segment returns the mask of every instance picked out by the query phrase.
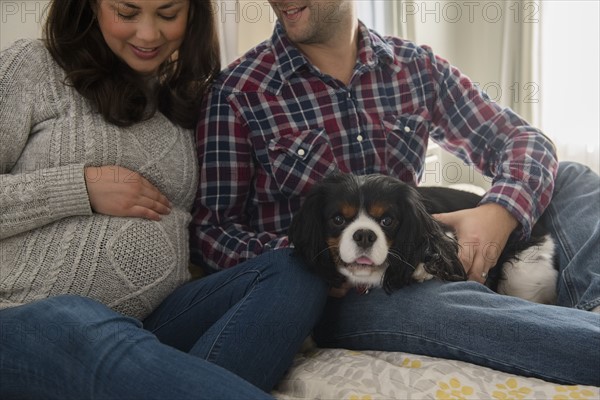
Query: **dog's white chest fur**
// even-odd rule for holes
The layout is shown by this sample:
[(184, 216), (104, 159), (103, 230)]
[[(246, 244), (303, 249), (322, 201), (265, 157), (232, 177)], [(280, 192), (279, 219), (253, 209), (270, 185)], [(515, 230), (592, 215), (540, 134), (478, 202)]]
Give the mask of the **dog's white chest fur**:
[(519, 259), (507, 262), (503, 266), (501, 279), (498, 285), (498, 293), (522, 298), (534, 302), (546, 304), (554, 304), (556, 300), (556, 282), (558, 278), (558, 272), (553, 265), (553, 260), (555, 252), (555, 243), (549, 234), (539, 246), (532, 246), (522, 251), (519, 255)]

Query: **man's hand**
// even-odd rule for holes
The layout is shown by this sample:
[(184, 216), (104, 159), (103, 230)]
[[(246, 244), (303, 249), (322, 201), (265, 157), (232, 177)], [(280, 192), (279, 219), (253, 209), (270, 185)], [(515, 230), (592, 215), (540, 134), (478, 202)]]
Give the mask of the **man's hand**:
[(157, 221), (161, 219), (161, 215), (169, 214), (172, 206), (168, 199), (153, 185), (139, 174), (122, 167), (114, 166), (104, 166), (100, 167), (85, 167), (85, 179), (91, 206), (93, 211), (102, 214), (123, 217), (138, 217)]
[(488, 272), (496, 263), (511, 233), (518, 225), (517, 220), (502, 206), (491, 203), (487, 203), (472, 209), (467, 209), (454, 212), (434, 215), (437, 220), (454, 228), (460, 245), (459, 257), (468, 276), (468, 279), (484, 283)]

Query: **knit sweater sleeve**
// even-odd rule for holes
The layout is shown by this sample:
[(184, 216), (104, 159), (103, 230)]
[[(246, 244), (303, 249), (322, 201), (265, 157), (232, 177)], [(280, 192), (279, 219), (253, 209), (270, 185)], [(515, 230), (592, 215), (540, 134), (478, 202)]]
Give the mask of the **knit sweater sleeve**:
[(35, 134), (38, 124), (51, 122), (60, 101), (56, 96), (52, 86), (63, 84), (51, 70), (52, 62), (48, 52), (40, 41), (20, 40), (0, 53), (0, 239), (2, 239), (43, 226), (69, 216), (92, 214), (84, 178), (84, 165), (73, 164), (40, 169), (33, 165), (23, 165), (18, 159)]

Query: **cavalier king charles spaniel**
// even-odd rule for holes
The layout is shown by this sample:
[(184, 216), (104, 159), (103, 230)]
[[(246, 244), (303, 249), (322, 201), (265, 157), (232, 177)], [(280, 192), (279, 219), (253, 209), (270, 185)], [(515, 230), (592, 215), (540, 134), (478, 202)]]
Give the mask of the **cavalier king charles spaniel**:
[[(451, 228), (435, 220), (430, 214), (450, 212), (477, 206), (482, 198), (474, 193), (442, 187), (413, 187), (395, 178), (382, 175), (355, 176), (351, 174), (335, 173), (312, 187), (299, 212), (293, 218), (289, 232), (289, 238), (299, 256), (318, 274), (335, 287), (347, 281), (363, 293), (373, 287), (383, 287), (388, 294), (413, 282), (421, 282), (435, 277), (448, 281), (466, 280), (467, 276), (458, 257), (459, 245)], [(534, 302), (551, 304), (555, 302), (557, 273), (554, 252), (554, 243), (542, 224), (538, 222), (533, 229), (531, 239), (524, 241), (511, 237), (486, 279), (486, 285), (498, 293), (520, 297)]]

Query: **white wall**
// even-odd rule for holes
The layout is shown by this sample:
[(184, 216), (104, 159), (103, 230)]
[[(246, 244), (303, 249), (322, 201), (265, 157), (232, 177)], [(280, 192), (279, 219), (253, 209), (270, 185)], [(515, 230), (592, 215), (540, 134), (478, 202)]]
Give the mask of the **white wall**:
[(38, 0), (34, 1), (30, 0), (22, 1), (4, 0), (0, 0), (0, 49), (4, 49), (12, 42), (20, 38), (33, 38), (40, 37), (42, 24), (44, 20), (46, 8), (49, 6), (49, 0)]
[(246, 0), (242, 0), (238, 2), (240, 6), (238, 53), (241, 55), (250, 49), (271, 36), (273, 28), (276, 18), (272, 10), (267, 1)]
[(222, 54), (222, 61), (223, 67), (242, 55), (248, 50), (271, 36), (274, 23), (276, 18), (268, 2), (259, 0), (215, 0), (215, 6), (217, 13), (217, 17), (220, 24), (220, 34)]

